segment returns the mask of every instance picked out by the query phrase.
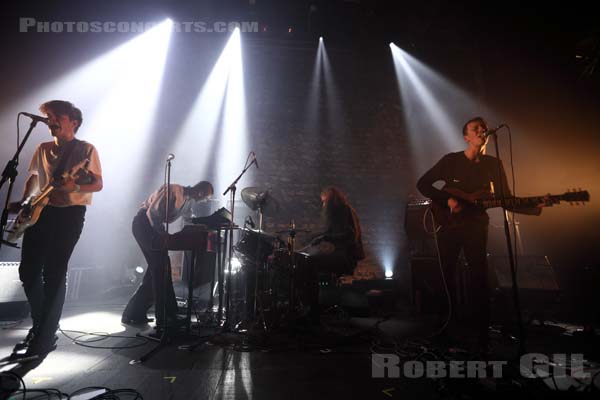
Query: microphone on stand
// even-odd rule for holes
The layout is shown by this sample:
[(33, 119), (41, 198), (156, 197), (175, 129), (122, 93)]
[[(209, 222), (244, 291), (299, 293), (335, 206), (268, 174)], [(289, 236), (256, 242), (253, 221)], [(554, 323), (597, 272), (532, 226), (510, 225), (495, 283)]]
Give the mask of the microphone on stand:
[(30, 118), (35, 121), (44, 123), (44, 124), (48, 125), (49, 121), (48, 118), (25, 112), (20, 112), (20, 114), (24, 115)]
[(175, 157), (173, 153), (169, 153), (166, 160), (168, 162), (172, 161)]
[(483, 137), (486, 138), (490, 136), (494, 135), (502, 128), (506, 127), (508, 125), (504, 124), (501, 124), (495, 128), (491, 129), (486, 130), (488, 131), (483, 132)]

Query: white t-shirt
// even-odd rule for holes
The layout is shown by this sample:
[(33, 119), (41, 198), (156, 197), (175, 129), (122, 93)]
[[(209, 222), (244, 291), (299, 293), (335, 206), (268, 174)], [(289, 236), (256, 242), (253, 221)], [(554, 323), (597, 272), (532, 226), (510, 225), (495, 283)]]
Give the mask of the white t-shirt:
[[(158, 190), (151, 194), (147, 200), (143, 203), (141, 207), (146, 210), (146, 215), (152, 227), (158, 232), (165, 232), (164, 222), (165, 218), (166, 196), (165, 185), (162, 185)], [(184, 212), (189, 211), (192, 201), (185, 193), (183, 186), (176, 184), (169, 184), (169, 209), (168, 222), (171, 223), (181, 217)]]
[[(52, 180), (53, 173), (60, 162), (62, 152), (65, 148), (60, 148), (52, 141), (39, 144), (34, 153), (29, 168), (29, 172), (38, 176), (39, 187), (42, 191)], [(75, 145), (65, 165), (64, 171), (67, 172), (85, 159), (89, 160), (86, 170), (97, 175), (101, 175), (101, 166), (98, 153), (95, 147), (91, 144), (87, 142), (75, 139)], [(92, 192), (85, 193), (77, 192), (68, 193), (57, 190), (53, 190), (49, 196), (49, 205), (57, 207), (64, 207), (76, 205), (90, 205), (92, 202)], [(91, 182), (91, 175), (82, 170), (74, 176), (77, 184), (87, 184)]]

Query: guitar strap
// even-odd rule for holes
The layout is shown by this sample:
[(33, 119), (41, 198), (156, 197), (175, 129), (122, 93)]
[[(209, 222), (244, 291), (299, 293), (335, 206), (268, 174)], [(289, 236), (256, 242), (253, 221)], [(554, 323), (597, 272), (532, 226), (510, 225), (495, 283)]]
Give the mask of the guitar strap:
[(53, 181), (56, 182), (60, 181), (65, 170), (65, 167), (74, 149), (78, 146), (81, 141), (75, 138), (65, 144), (65, 149), (59, 162), (59, 163), (53, 173)]

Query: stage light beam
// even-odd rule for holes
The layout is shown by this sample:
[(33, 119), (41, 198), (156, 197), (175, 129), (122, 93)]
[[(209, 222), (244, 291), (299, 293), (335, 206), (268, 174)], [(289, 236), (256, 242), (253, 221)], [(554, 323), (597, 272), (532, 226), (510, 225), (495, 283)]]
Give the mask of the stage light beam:
[[(175, 149), (181, 163), (187, 167), (181, 178), (183, 180), (196, 181), (200, 175), (209, 177), (211, 164), (218, 163), (219, 167), (213, 172), (216, 176), (214, 181), (215, 191), (219, 193), (230, 184), (241, 170), (248, 151), (247, 141), (246, 102), (245, 97), (241, 40), (239, 28), (235, 28), (205, 82), (179, 133)], [(220, 206), (225, 206), (227, 200), (223, 198)], [(247, 176), (244, 184), (248, 183)], [(216, 200), (221, 197), (216, 195)]]

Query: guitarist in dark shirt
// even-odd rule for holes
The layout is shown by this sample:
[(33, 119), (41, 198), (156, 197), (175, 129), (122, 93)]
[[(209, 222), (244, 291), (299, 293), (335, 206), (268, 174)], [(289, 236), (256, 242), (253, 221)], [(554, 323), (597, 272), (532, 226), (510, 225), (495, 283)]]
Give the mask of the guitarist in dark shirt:
[[(487, 351), (488, 343), (488, 327), (490, 320), (490, 290), (487, 277), (488, 271), (486, 256), (489, 218), (484, 208), (472, 205), (473, 200), (492, 197), (492, 191), (497, 196), (511, 197), (502, 162), (494, 157), (482, 154), (487, 140), (485, 133), (487, 129), (485, 121), (479, 116), (466, 122), (463, 128), (463, 137), (468, 146), (464, 151), (447, 154), (418, 180), (417, 187), (422, 194), (433, 200), (432, 208), (438, 224), (443, 225), (438, 234), (439, 253), (452, 302), (450, 320), (452, 325), (458, 322), (456, 313), (457, 299), (456, 276), (456, 265), (461, 249), (469, 266), (470, 280), (469, 295), (478, 336), (477, 351)], [(541, 213), (542, 204), (538, 207), (514, 210), (521, 213), (536, 215)], [(439, 181), (445, 182), (441, 190), (432, 185)]]

